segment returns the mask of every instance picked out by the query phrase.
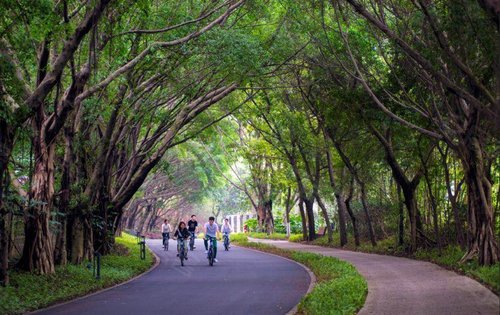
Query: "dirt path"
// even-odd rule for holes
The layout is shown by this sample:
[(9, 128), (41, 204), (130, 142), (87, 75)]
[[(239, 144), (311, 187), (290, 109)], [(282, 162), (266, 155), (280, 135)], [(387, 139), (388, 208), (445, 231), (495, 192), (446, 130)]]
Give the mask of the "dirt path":
[(351, 262), (366, 279), (368, 283), (368, 295), (364, 306), (358, 314), (450, 314), (456, 315), (463, 314), (500, 314), (499, 298), (493, 293), (476, 281), (469, 278), (444, 269), (434, 264), (426, 262), (397, 257), (363, 253), (281, 241), (260, 240), (252, 239), (252, 241), (267, 243), (282, 248), (311, 252), (334, 257)]

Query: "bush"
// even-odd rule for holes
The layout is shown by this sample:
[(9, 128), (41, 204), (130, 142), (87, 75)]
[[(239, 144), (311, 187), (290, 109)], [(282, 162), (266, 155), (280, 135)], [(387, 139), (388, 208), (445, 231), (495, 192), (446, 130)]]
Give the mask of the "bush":
[(101, 273), (101, 280), (94, 279), (92, 269), (86, 269), (86, 265), (69, 265), (56, 268), (56, 273), (51, 275), (39, 275), (23, 272), (10, 272), (11, 285), (4, 288), (0, 286), (0, 314), (13, 314), (22, 313), (51, 305), (58, 302), (71, 299), (124, 281), (149, 269), (154, 261), (153, 255), (148, 251), (145, 260), (141, 260), (139, 247), (134, 236), (125, 234), (115, 239), (119, 249), (115, 252), (124, 253), (125, 257), (115, 254), (107, 255), (102, 258)]
[(251, 218), (247, 220), (243, 223), (248, 226), (249, 231), (257, 231), (258, 223), (257, 219), (255, 218)]
[(294, 234), (290, 235), (290, 236), (288, 240), (291, 242), (302, 242), (303, 240), (303, 235), (301, 234)]

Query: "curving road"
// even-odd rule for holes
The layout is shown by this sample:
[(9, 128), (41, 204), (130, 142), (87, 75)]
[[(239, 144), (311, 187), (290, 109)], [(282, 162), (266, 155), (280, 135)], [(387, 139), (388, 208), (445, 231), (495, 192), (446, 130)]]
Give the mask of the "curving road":
[(334, 257), (351, 262), (366, 279), (368, 284), (368, 295), (364, 306), (358, 314), (403, 314), (422, 315), (445, 314), (456, 315), (485, 314), (500, 315), (499, 297), (476, 281), (469, 278), (444, 269), (434, 264), (426, 262), (397, 257), (363, 253), (281, 241), (260, 240), (252, 239), (252, 241), (267, 243), (281, 248), (311, 252)]
[(192, 314), (199, 313), (204, 315), (219, 314), (285, 314), (295, 306), (307, 291), (310, 283), (310, 277), (304, 268), (292, 262), (278, 257), (236, 247), (231, 248), (229, 252), (225, 252), (219, 248), (218, 258), (220, 262), (209, 268), (201, 240), (197, 240), (197, 249), (189, 254), (189, 259), (182, 268), (174, 250), (175, 242), (170, 239), (170, 250), (166, 253), (161, 246), (161, 240), (147, 240), (148, 245), (160, 258), (160, 264), (152, 271), (128, 283), (109, 290), (37, 312), (37, 314), (103, 314), (107, 315), (120, 314)]

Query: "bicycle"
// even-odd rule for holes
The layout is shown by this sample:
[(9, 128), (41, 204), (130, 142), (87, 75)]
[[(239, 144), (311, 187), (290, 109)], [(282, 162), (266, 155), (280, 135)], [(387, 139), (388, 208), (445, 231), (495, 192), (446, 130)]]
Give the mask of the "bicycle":
[(215, 257), (213, 256), (215, 255), (214, 248), (214, 244), (215, 238), (210, 236), (205, 236), (208, 237), (210, 243), (208, 251), (207, 258), (209, 262), (209, 266), (213, 266), (214, 261)]
[(168, 251), (169, 243), (169, 233), (163, 233), (163, 245), (164, 251)]
[(194, 249), (194, 247), (196, 236), (195, 232), (190, 232), (191, 235), (190, 236), (189, 247), (192, 252)]
[(224, 245), (225, 251), (229, 251), (229, 246), (230, 242), (229, 239), (229, 235), (226, 233), (223, 234)]
[(184, 261), (187, 257), (185, 255), (185, 241), (183, 238), (179, 246), (179, 257), (181, 264), (181, 266), (184, 266)]

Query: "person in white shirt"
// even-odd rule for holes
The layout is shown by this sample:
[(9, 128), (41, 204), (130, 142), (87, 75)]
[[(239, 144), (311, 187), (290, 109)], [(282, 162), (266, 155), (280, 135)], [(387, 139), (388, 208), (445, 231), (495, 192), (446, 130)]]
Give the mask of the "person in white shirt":
[(161, 227), (161, 231), (163, 239), (163, 244), (164, 244), (166, 240), (168, 243), (169, 236), (170, 238), (171, 228), (169, 224), (167, 219), (165, 219), (164, 222)]
[(219, 262), (216, 258), (217, 252), (217, 233), (219, 232), (219, 228), (217, 224), (218, 223), (214, 223), (215, 219), (214, 217), (209, 217), (209, 222), (205, 223), (204, 227), (204, 231), (205, 235), (204, 240), (205, 249), (206, 249), (205, 253), (208, 253), (208, 242), (211, 237), (213, 239), (214, 249), (213, 247), (214, 253), (214, 262)]
[(230, 240), (230, 233), (232, 232), (232, 228), (230, 224), (229, 225), (229, 220), (226, 218), (225, 217), (224, 223), (221, 228), (221, 232), (223, 235), (227, 235), (228, 239), (229, 242)]

